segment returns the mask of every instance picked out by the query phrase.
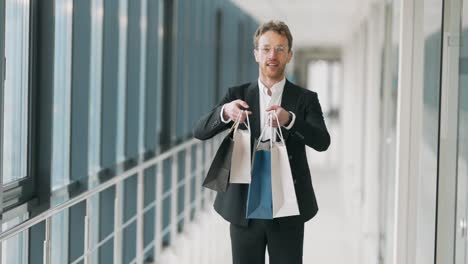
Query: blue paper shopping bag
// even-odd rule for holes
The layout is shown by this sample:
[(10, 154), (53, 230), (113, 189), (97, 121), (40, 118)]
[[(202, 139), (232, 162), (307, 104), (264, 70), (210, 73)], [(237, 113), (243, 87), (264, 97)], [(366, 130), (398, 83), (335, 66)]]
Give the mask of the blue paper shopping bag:
[(253, 219), (273, 219), (272, 204), (271, 170), (271, 151), (268, 149), (258, 149), (254, 154), (252, 169), (251, 181), (248, 192), (247, 203), (246, 218)]

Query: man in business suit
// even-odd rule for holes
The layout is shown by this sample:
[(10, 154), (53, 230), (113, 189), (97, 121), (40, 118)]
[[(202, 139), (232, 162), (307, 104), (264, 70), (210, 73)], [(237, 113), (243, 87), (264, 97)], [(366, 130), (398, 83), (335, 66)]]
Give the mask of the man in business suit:
[[(268, 113), (275, 112), (278, 119), (273, 118), (271, 126), (282, 128), (287, 148), (300, 215), (269, 220), (257, 219), (246, 219), (246, 208), (248, 184), (231, 184), (226, 193), (218, 193), (214, 205), (216, 211), (224, 218), (231, 223), (230, 230), (233, 259), (233, 264), (265, 264), (265, 250), (268, 246), (270, 264), (297, 264), (302, 262), (304, 223), (314, 217), (318, 210), (307, 161), (305, 146), (309, 146), (318, 151), (325, 151), (330, 144), (330, 138), (316, 93), (297, 86), (285, 79), (285, 67), (292, 57), (292, 36), (287, 25), (279, 21), (271, 21), (261, 25), (254, 34), (254, 54), (259, 67), (259, 77), (257, 81), (230, 88), (219, 104), (211, 111), (200, 119), (196, 125), (194, 134), (197, 139), (206, 140), (229, 128), (239, 115), (242, 123), (246, 117), (241, 110), (248, 110), (251, 129), (251, 141), (252, 151), (254, 141), (259, 137), (261, 129), (268, 125)], [(276, 135), (269, 135), (273, 140)]]

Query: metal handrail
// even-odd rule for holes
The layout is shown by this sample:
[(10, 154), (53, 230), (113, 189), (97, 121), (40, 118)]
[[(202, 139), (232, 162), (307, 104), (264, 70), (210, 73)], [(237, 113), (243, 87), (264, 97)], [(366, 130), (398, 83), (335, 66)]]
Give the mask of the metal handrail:
[(191, 139), (143, 163), (124, 172), (120, 175), (114, 177), (96, 187), (81, 194), (36, 216), (30, 219), (24, 221), (1, 233), (0, 234), (0, 243), (24, 231), (45, 220), (49, 219), (56, 214), (95, 195), (116, 184), (123, 181), (128, 177), (133, 176), (137, 173), (146, 169), (174, 155), (181, 151), (198, 144), (202, 144), (202, 142), (196, 139)]

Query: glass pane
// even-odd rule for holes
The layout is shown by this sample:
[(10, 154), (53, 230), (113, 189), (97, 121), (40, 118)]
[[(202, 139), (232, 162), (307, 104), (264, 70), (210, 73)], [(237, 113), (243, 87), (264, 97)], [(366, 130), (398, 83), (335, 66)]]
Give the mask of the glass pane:
[(310, 148), (306, 148), (306, 151), (309, 163), (313, 167), (320, 166), (332, 167), (336, 165), (341, 155), (336, 149), (336, 147), (341, 145), (336, 143), (339, 139), (339, 125), (337, 113), (338, 106), (340, 102), (339, 96), (341, 87), (341, 66), (339, 62), (328, 60), (311, 60), (307, 67), (307, 87), (317, 93), (324, 116), (326, 124), (330, 133), (332, 140), (335, 144), (331, 145), (327, 152), (317, 152)]
[(382, 145), (382, 165), (381, 167), (383, 186), (381, 190), (381, 217), (382, 221), (381, 226), (384, 234), (381, 245), (380, 251), (385, 263), (390, 263), (393, 249), (394, 215), (395, 191), (396, 144), (396, 132), (398, 85), (399, 42), (400, 14), (399, 12), (401, 3), (400, 0), (396, 0), (387, 7), (387, 22), (391, 24), (387, 33), (386, 42), (386, 52), (389, 57), (385, 64), (385, 81), (382, 93), (383, 98), (382, 113), (383, 122)]
[(148, 18), (147, 13), (148, 5), (147, 0), (141, 0), (141, 7), (140, 28), (141, 32), (140, 49), (140, 72), (139, 78), (140, 82), (139, 115), (139, 134), (138, 136), (139, 140), (138, 144), (139, 148), (138, 149), (140, 155), (144, 152), (145, 120), (145, 103), (146, 91), (145, 87), (146, 83), (146, 62), (147, 52), (146, 48), (147, 40), (147, 24)]
[(118, 56), (119, 60), (118, 65), (118, 81), (117, 94), (118, 92), (117, 101), (117, 154), (116, 152), (117, 163), (125, 160), (125, 107), (126, 97), (125, 99), (126, 91), (126, 70), (127, 58), (126, 54), (127, 48), (127, 35), (128, 17), (127, 13), (128, 7), (128, 0), (119, 0), (119, 35)]
[(89, 150), (88, 158), (90, 175), (96, 174), (100, 168), (100, 136), (101, 126), (100, 128), (101, 120), (101, 99), (102, 89), (101, 85), (102, 81), (102, 57), (103, 35), (103, 17), (104, 13), (103, 6), (103, 0), (92, 0), (91, 25), (91, 47), (90, 80), (90, 100), (89, 135), (88, 152)]
[(439, 130), (439, 105), (441, 60), (442, 44), (441, 40), (442, 36), (441, 29), (442, 24), (443, 0), (424, 1), (424, 46), (423, 83), (423, 91), (422, 128), (420, 137), (420, 164), (425, 164), (421, 167), (419, 178), (417, 225), (417, 246), (416, 263), (432, 263), (434, 259), (435, 223), (436, 215), (436, 195), (437, 177)]
[[(458, 148), (458, 169), (457, 173), (459, 189), (458, 201), (461, 207), (464, 205), (464, 208), (458, 208), (458, 218), (457, 222), (464, 218), (466, 220), (466, 212), (468, 212), (468, 160), (468, 89), (468, 4), (463, 4), (462, 19), (461, 39), (459, 73), (459, 115)], [(467, 248), (468, 246), (466, 236), (461, 235), (459, 231), (458, 222), (457, 225), (456, 264), (466, 263)]]
[(54, 71), (54, 85), (53, 108), (53, 143), (52, 166), (52, 189), (54, 190), (69, 184), (69, 168), (70, 142), (71, 82), (72, 24), (73, 2), (70, 0), (57, 0), (55, 4), (55, 42)]
[(99, 242), (99, 217), (100, 207), (99, 198), (99, 194), (95, 194), (97, 195), (92, 196), (89, 201), (90, 203), (90, 214), (91, 216), (89, 220), (90, 222), (90, 227), (89, 240), (91, 251), (95, 252), (95, 253), (91, 254), (91, 263), (98, 263), (98, 255), (96, 252), (98, 252), (97, 246)]
[[(20, 264), (28, 262), (28, 231), (24, 231), (19, 233), (13, 237), (7, 240), (1, 244), (1, 263), (15, 263)], [(17, 217), (9, 221), (2, 224), (2, 231), (8, 230), (10, 228), (22, 222), (27, 219), (27, 214)]]
[(4, 95), (4, 120), (3, 143), (3, 184), (17, 180), (26, 176), (27, 172), (28, 123), (29, 73), (29, 30), (30, 6), (29, 1), (21, 0), (7, 0), (5, 3), (6, 16), (5, 21), (5, 46), (6, 68), (6, 75)]
[(58, 264), (67, 263), (69, 250), (67, 241), (69, 241), (68, 223), (69, 221), (69, 212), (66, 210), (57, 214), (52, 217), (51, 234), (51, 264)]

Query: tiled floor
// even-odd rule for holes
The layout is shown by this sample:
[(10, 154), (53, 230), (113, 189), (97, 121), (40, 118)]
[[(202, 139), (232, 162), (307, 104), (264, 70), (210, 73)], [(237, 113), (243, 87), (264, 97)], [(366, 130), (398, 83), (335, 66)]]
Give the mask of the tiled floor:
[(347, 233), (344, 226), (344, 201), (340, 190), (342, 185), (340, 176), (335, 171), (330, 169), (315, 170), (311, 169), (314, 171), (313, 181), (314, 187), (319, 205), (319, 213), (310, 221), (306, 223), (305, 229), (304, 252), (304, 264), (341, 264), (345, 263), (349, 264), (349, 253), (345, 241), (345, 234)]
[[(306, 223), (304, 239), (304, 251), (303, 264), (350, 264), (348, 255), (350, 256), (344, 237), (346, 233), (344, 229), (344, 204), (343, 199), (339, 190), (341, 187), (341, 178), (333, 169), (314, 169), (313, 182), (320, 209), (318, 214), (310, 221)], [(268, 256), (266, 263), (268, 264)]]
[[(304, 252), (303, 264), (358, 264), (350, 261), (353, 259), (351, 252), (351, 248), (347, 246), (345, 238), (350, 233), (345, 231), (344, 214), (344, 202), (341, 191), (342, 185), (342, 179), (334, 169), (317, 169), (317, 166), (312, 166), (313, 182), (320, 209), (318, 214), (310, 221), (306, 223), (305, 229)], [(217, 230), (221, 235), (221, 240), (225, 242), (222, 245), (217, 242), (217, 248), (216, 252), (220, 253), (217, 261), (209, 263), (219, 263), (228, 264), (232, 263), (229, 245), (229, 224), (216, 214), (213, 209), (209, 211), (207, 218), (201, 222), (211, 221), (215, 221), (209, 224), (213, 230)], [(179, 260), (171, 263), (184, 263)], [(268, 264), (268, 256), (266, 256), (266, 264)], [(164, 264), (170, 263), (168, 262), (161, 262)], [(196, 263), (206, 263), (204, 261)]]

